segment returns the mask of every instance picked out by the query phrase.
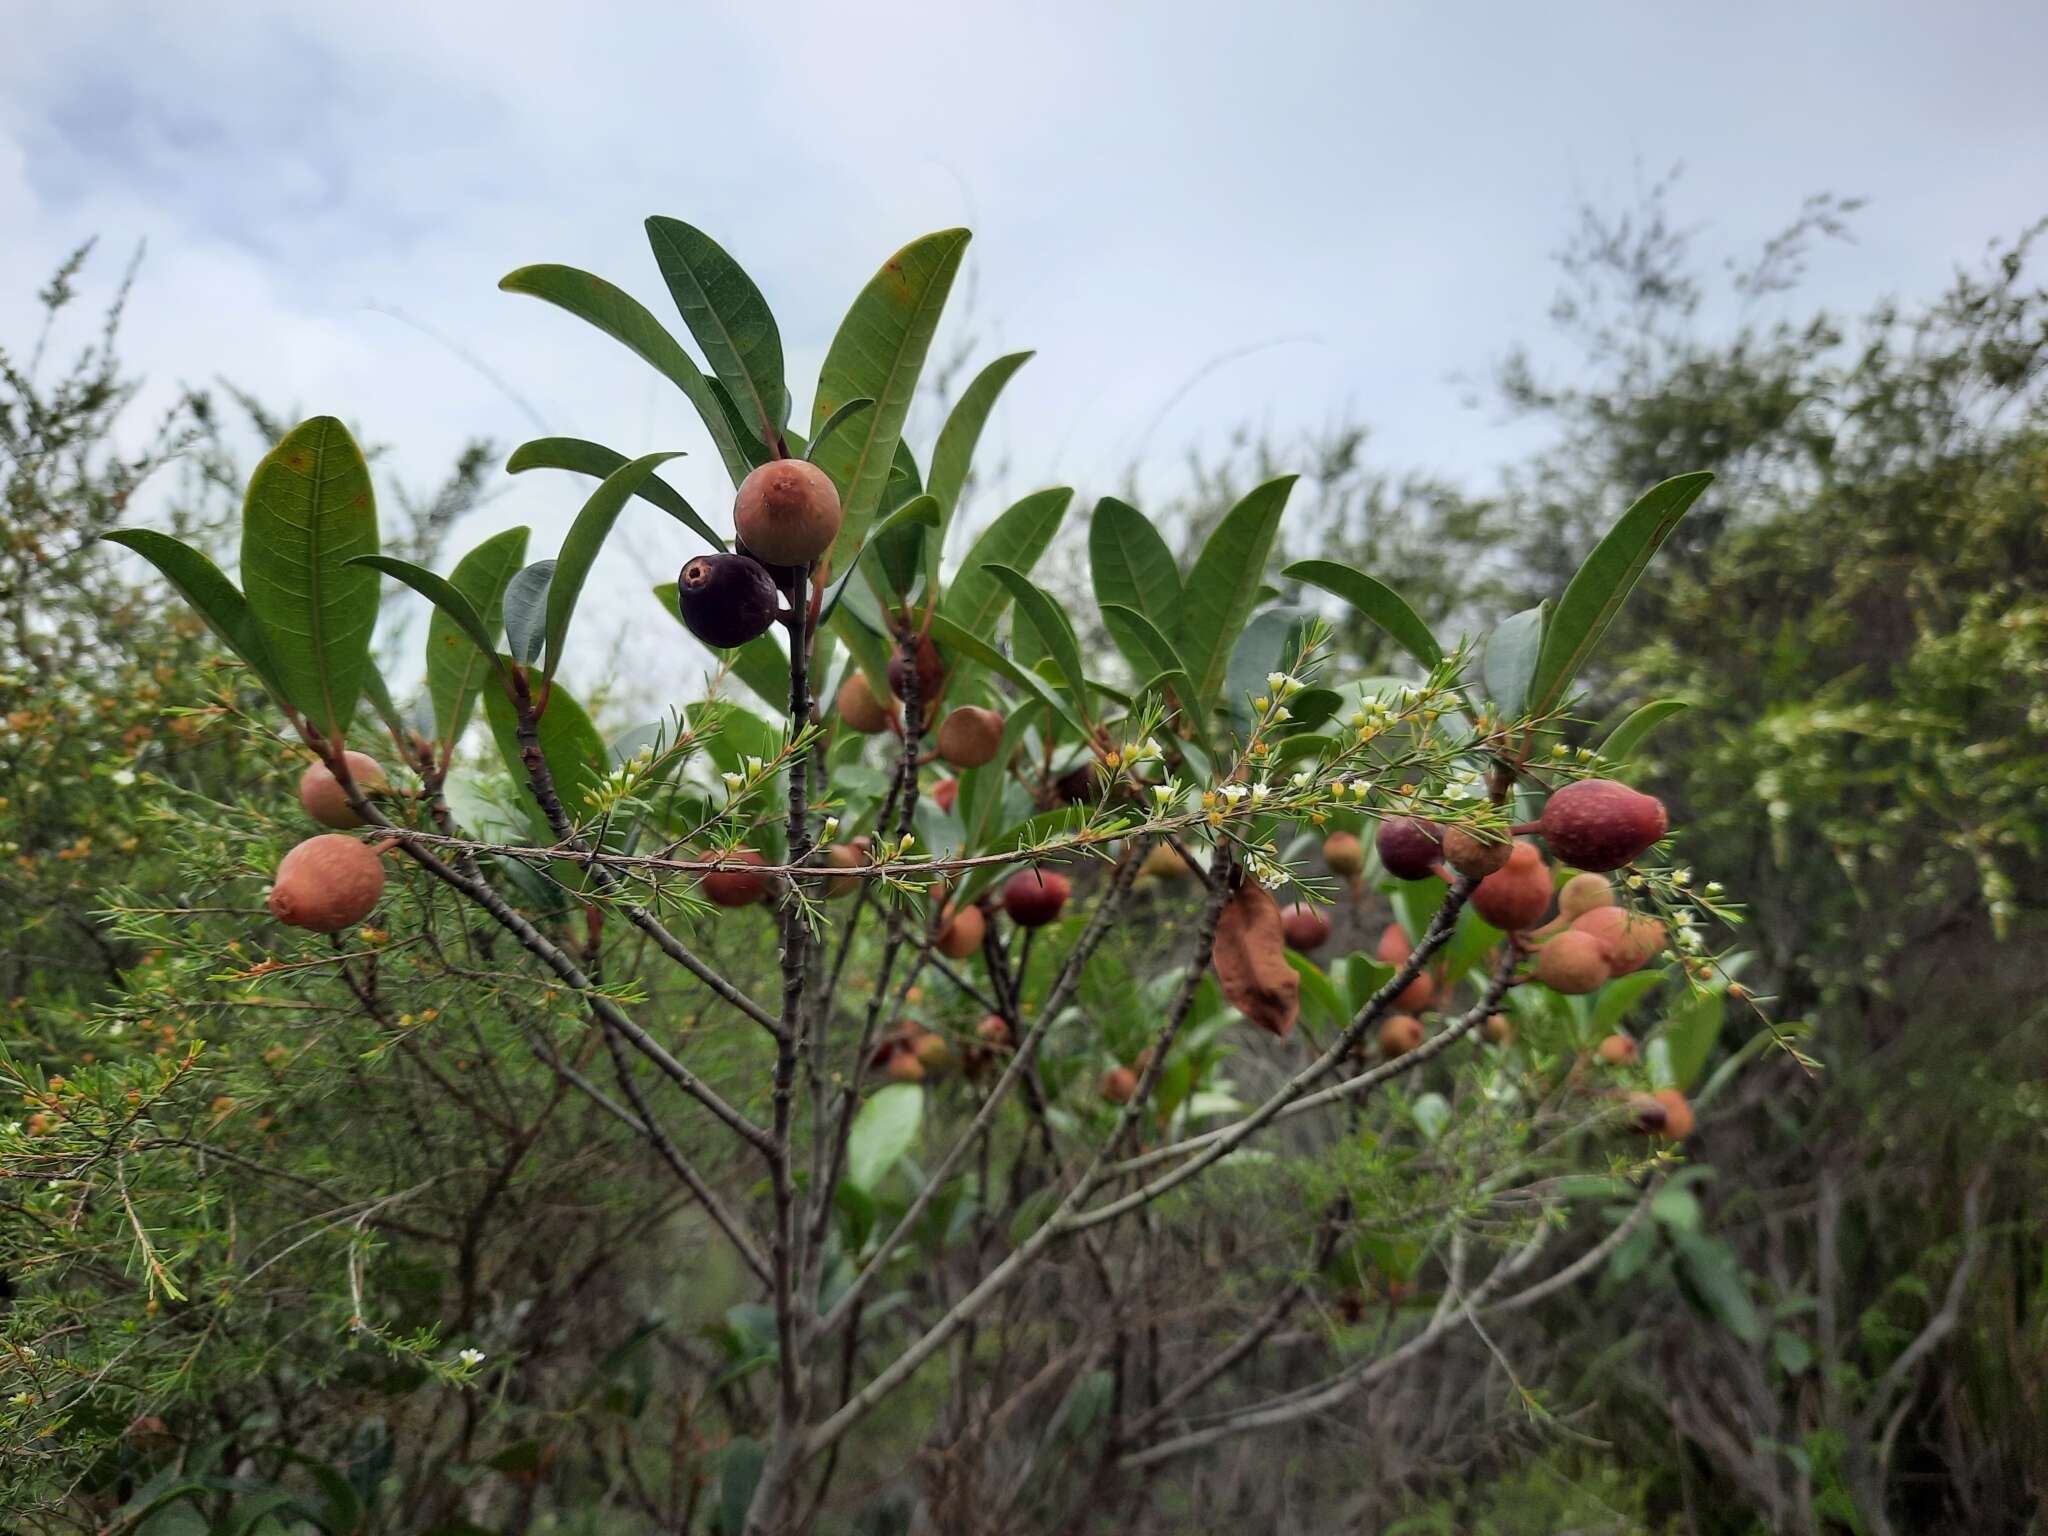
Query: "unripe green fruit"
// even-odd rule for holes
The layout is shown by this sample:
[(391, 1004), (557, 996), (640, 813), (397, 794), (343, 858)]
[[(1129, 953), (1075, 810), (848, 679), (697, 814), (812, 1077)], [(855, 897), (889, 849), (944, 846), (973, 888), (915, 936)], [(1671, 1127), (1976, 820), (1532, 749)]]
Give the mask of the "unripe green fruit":
[(1050, 923), (1058, 918), (1071, 893), (1070, 881), (1063, 874), (1034, 868), (1018, 872), (1004, 883), (1002, 898), (1005, 912), (1019, 927), (1036, 928)]
[(841, 683), (836, 700), (836, 708), (841, 719), (853, 730), (864, 735), (880, 734), (891, 728), (893, 710), (876, 697), (865, 675), (855, 670)]
[(1603, 945), (1593, 936), (1570, 928), (1551, 937), (1536, 951), (1534, 971), (1537, 980), (1557, 992), (1567, 995), (1582, 995), (1595, 991), (1610, 979), (1611, 970)]
[(1617, 1032), (1604, 1037), (1597, 1049), (1597, 1055), (1602, 1062), (1610, 1066), (1620, 1067), (1634, 1065), (1639, 1058), (1639, 1049), (1634, 1039), (1625, 1033)]
[(937, 749), (940, 756), (956, 767), (967, 769), (980, 767), (992, 762), (1000, 751), (1005, 725), (1004, 717), (993, 710), (965, 704), (951, 711), (941, 723), (937, 737)]
[(741, 646), (765, 633), (773, 625), (780, 607), (779, 593), (767, 569), (754, 559), (739, 554), (719, 553), (696, 556), (684, 564), (678, 578), (678, 607), (685, 626), (700, 641), (713, 648), (729, 649)]
[(1555, 790), (1546, 802), (1540, 823), (1541, 834), (1555, 857), (1573, 868), (1596, 872), (1610, 871), (1630, 864), (1668, 831), (1668, 815), (1661, 801), (1612, 780), (1588, 779)]
[(1386, 1019), (1380, 1031), (1379, 1042), (1382, 1054), (1390, 1059), (1404, 1055), (1420, 1046), (1425, 1036), (1424, 1028), (1419, 1019), (1407, 1014), (1394, 1014)]
[(1111, 1069), (1103, 1075), (1100, 1085), (1100, 1091), (1104, 1099), (1114, 1104), (1121, 1105), (1127, 1103), (1135, 1095), (1138, 1084), (1138, 1076), (1130, 1067), (1119, 1066)]
[(952, 959), (962, 959), (970, 957), (982, 948), (986, 925), (985, 916), (979, 907), (972, 905), (958, 909), (949, 904), (942, 913), (935, 945), (941, 953)]
[[(365, 824), (351, 808), (339, 782), (324, 763), (315, 762), (304, 771), (299, 786), (299, 798), (306, 813), (319, 824), (339, 830), (355, 829)], [(380, 765), (366, 754), (346, 750), (343, 755), (351, 777), (359, 791), (366, 795), (388, 789), (388, 781)]]
[(316, 932), (335, 933), (354, 926), (368, 916), (381, 897), (385, 879), (383, 860), (364, 843), (339, 833), (328, 833), (304, 840), (287, 853), (276, 872), (267, 903), (270, 913), (284, 924)]
[(1418, 880), (1431, 876), (1443, 855), (1441, 835), (1437, 824), (1424, 818), (1398, 817), (1380, 822), (1376, 835), (1376, 846), (1382, 866), (1397, 879)]
[(1590, 936), (1601, 945), (1613, 975), (1626, 975), (1642, 968), (1664, 948), (1667, 931), (1660, 920), (1616, 906), (1595, 907), (1578, 917), (1569, 931)]
[(1360, 875), (1366, 866), (1363, 845), (1357, 836), (1348, 832), (1340, 831), (1330, 834), (1323, 846), (1323, 854), (1327, 866), (1334, 874), (1348, 878)]
[(1481, 880), (1472, 893), (1471, 905), (1485, 921), (1508, 932), (1523, 931), (1536, 925), (1549, 907), (1554, 883), (1540, 851), (1533, 844), (1517, 841), (1507, 862), (1501, 869)]
[(1282, 911), (1283, 934), (1288, 947), (1303, 953), (1311, 952), (1321, 947), (1331, 936), (1332, 926), (1328, 917), (1316, 907), (1303, 903), (1295, 903)]
[[(738, 908), (758, 903), (768, 895), (772, 887), (772, 876), (747, 869), (729, 869), (705, 873), (702, 883), (704, 895), (717, 905), (729, 908)], [(721, 856), (730, 862), (746, 865), (760, 865), (765, 862), (759, 854), (750, 850), (739, 850)]]
[(777, 459), (755, 469), (744, 479), (735, 498), (734, 523), (739, 537), (759, 560), (774, 564), (807, 567), (830, 549), (840, 530), (843, 516), (839, 494), (830, 477), (816, 466), (798, 459)]
[(1442, 849), (1445, 862), (1459, 873), (1470, 878), (1483, 878), (1504, 866), (1512, 855), (1513, 842), (1504, 834), (1492, 839), (1483, 839), (1461, 827), (1454, 826), (1443, 830)]
[(1559, 894), (1559, 916), (1569, 925), (1585, 914), (1598, 908), (1615, 906), (1617, 898), (1611, 882), (1604, 874), (1584, 873), (1575, 876), (1564, 885)]

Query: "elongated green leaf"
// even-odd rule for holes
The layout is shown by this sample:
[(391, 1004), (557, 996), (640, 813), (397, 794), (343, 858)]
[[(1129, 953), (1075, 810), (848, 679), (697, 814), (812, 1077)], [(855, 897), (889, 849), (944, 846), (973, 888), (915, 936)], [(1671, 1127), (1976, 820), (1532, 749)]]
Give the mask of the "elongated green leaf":
[(1300, 663), (1303, 642), (1314, 616), (1302, 609), (1273, 607), (1261, 610), (1245, 625), (1230, 656), (1222, 702), (1239, 736), (1248, 738), (1253, 727), (1251, 699), (1271, 694), (1267, 678), (1276, 671), (1293, 675)]
[(1718, 989), (1682, 994), (1672, 1004), (1660, 1033), (1667, 1048), (1671, 1082), (1667, 1085), (1690, 1090), (1704, 1068), (1718, 1042), (1725, 1015), (1724, 991)]
[(939, 502), (941, 521), (937, 538), (927, 541), (928, 579), (936, 586), (946, 536), (971, 469), (974, 452), (994, 406), (1008, 380), (1035, 354), (1026, 351), (1000, 356), (981, 370), (955, 403), (935, 443), (927, 488)]
[(1087, 715), (1086, 693), (1088, 685), (1075, 632), (1070, 622), (1053, 599), (1021, 573), (1005, 565), (993, 564), (987, 568), (1011, 593), (1019, 613), (1037, 632), (1041, 642), (1067, 684), (1068, 691), (1080, 714)]
[(1521, 713), (1528, 696), (1544, 635), (1550, 606), (1545, 603), (1510, 616), (1494, 628), (1486, 638), (1481, 675), (1486, 694), (1503, 715), (1512, 717)]
[(859, 1188), (870, 1191), (916, 1144), (923, 1116), (924, 1093), (913, 1084), (891, 1084), (876, 1091), (857, 1112), (848, 1135), (845, 1178)]
[(823, 445), (856, 415), (874, 406), (876, 402), (870, 397), (859, 397), (842, 403), (818, 428), (804, 454), (807, 460), (815, 462), (815, 457)]
[(387, 683), (373, 657), (367, 663), (363, 673), (362, 694), (370, 703), (374, 712), (397, 744), (404, 748), (411, 738), (411, 733), (392, 697)]
[(286, 692), (270, 654), (269, 643), (240, 589), (203, 553), (166, 534), (151, 529), (122, 529), (105, 534), (106, 539), (145, 557), (198, 614), (217, 638), (249, 666), (266, 689), (282, 702)]
[(439, 575), (412, 562), (390, 556), (368, 555), (356, 557), (350, 564), (366, 566), (393, 577), (422, 595), (488, 655), (495, 656), (495, 642), (470, 599)]
[(595, 490), (575, 520), (561, 547), (547, 599), (545, 674), (551, 678), (561, 663), (570, 624), (588, 574), (621, 511), (654, 468), (678, 455), (671, 453), (656, 453), (639, 457), (611, 473)]
[(1283, 577), (1313, 585), (1340, 597), (1367, 620), (1383, 630), (1426, 669), (1433, 669), (1442, 661), (1442, 649), (1427, 626), (1396, 592), (1367, 574), (1333, 561), (1310, 560), (1293, 563), (1282, 571)]
[(529, 665), (539, 658), (545, 641), (549, 591), (556, 567), (556, 560), (550, 559), (533, 563), (518, 571), (507, 585), (503, 605), (503, 621), (508, 647), (516, 660)]
[(1301, 980), (1303, 997), (1317, 1007), (1329, 1024), (1341, 1029), (1350, 1022), (1350, 1013), (1332, 981), (1306, 956), (1290, 948), (1284, 952), (1285, 959)]
[(492, 536), (457, 562), (448, 584), (468, 602), (480, 621), (482, 638), (438, 605), (427, 626), (426, 672), (438, 738), (446, 749), (452, 746), (466, 726), (478, 688), (497, 663), (497, 639), (502, 629), (505, 590), (524, 562), (530, 532), (519, 526)]
[(1077, 735), (1085, 738), (1088, 734), (1087, 727), (1066, 700), (1035, 675), (1019, 667), (984, 639), (941, 614), (933, 616), (930, 634), (933, 640), (945, 650), (983, 665), (1007, 678), (1044, 704), (1055, 714), (1071, 726)]
[[(532, 440), (516, 449), (506, 461), (506, 472), (515, 474), (538, 468), (556, 468), (584, 474), (602, 480), (629, 462), (626, 456), (600, 444), (577, 438), (552, 437)], [(714, 529), (659, 475), (649, 475), (634, 493), (653, 504), (721, 551), (728, 549), (728, 541)]]
[(682, 316), (728, 394), (756, 421), (755, 433), (767, 442), (788, 423), (790, 404), (784, 378), (783, 353), (777, 325), (761, 292), (734, 259), (706, 234), (681, 221), (654, 215), (644, 223), (658, 265)]
[(1619, 723), (1600, 745), (1599, 753), (1613, 763), (1628, 758), (1658, 725), (1689, 707), (1685, 700), (1661, 699), (1644, 704)]
[(262, 460), (252, 477), (244, 503), (241, 568), (250, 610), (262, 628), (287, 701), (330, 741), (340, 741), (353, 717), (367, 666), (378, 604), (379, 580), (375, 572), (349, 564), (354, 556), (378, 551), (378, 526), (370, 475), (361, 452), (340, 420), (319, 416), (297, 426)]
[(1215, 704), (1226, 677), (1229, 659), (1238, 637), (1255, 604), (1294, 477), (1285, 475), (1252, 489), (1227, 514), (1205, 543), (1185, 584), (1173, 634), (1198, 695), (1193, 705), (1206, 714)]
[(563, 265), (539, 264), (517, 269), (500, 280), (500, 289), (539, 298), (579, 316), (630, 348), (676, 384), (696, 409), (736, 486), (753, 467), (705, 375), (654, 315), (629, 294), (597, 276)]
[[(847, 568), (828, 587), (821, 602), (820, 625), (837, 609), (851, 580), (872, 561), (884, 561), (899, 531), (918, 529), (927, 537), (938, 521), (938, 505), (928, 494), (921, 494), (902, 504), (879, 522)], [(891, 572), (888, 579), (892, 586), (899, 572)], [(912, 571), (904, 574), (907, 578), (915, 575)]]
[(1100, 605), (1116, 604), (1142, 614), (1162, 636), (1175, 636), (1183, 593), (1182, 579), (1172, 554), (1153, 524), (1139, 510), (1115, 498), (1103, 497), (1096, 506), (1089, 529), (1089, 557), (1095, 594)]
[(993, 633), (995, 623), (1010, 602), (1011, 592), (993, 573), (991, 566), (1002, 565), (1021, 573), (1028, 573), (1053, 540), (1072, 501), (1072, 489), (1056, 486), (1027, 495), (996, 518), (973, 544), (940, 603), (940, 612), (959, 626), (982, 636)]
[(857, 297), (830, 346), (820, 376), (812, 418), (813, 435), (846, 401), (867, 396), (877, 405), (824, 444), (815, 459), (840, 488), (845, 520), (829, 557), (835, 567), (845, 563), (864, 538), (879, 506), (919, 375), (969, 238), (967, 230), (953, 228), (914, 240), (889, 260)]
[(1668, 479), (1644, 494), (1620, 519), (1583, 562), (1566, 589), (1549, 624), (1529, 692), (1534, 712), (1545, 712), (1558, 705), (1658, 548), (1713, 479), (1712, 473), (1698, 472)]

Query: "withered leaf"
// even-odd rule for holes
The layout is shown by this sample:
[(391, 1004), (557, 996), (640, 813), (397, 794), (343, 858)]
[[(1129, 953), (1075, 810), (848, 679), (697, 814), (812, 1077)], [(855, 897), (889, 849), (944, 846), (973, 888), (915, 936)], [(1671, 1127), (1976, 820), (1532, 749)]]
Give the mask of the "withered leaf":
[(1282, 918), (1274, 896), (1254, 881), (1246, 880), (1225, 908), (1217, 925), (1212, 960), (1219, 984), (1227, 1000), (1254, 1024), (1284, 1039), (1291, 1031), (1299, 1014), (1299, 977), (1287, 961)]

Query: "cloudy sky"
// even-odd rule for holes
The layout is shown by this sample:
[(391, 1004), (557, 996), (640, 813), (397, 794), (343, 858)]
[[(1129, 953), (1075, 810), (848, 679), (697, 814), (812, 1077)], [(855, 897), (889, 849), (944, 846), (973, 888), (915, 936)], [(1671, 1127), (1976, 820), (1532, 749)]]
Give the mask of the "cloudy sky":
[[(628, 353), (566, 315), (494, 288), (511, 266), (551, 259), (602, 272), (669, 314), (639, 221), (657, 211), (698, 223), (739, 256), (776, 307), (800, 408), (844, 306), (885, 256), (918, 232), (965, 223), (976, 235), (952, 324), (985, 354), (1035, 346), (990, 436), (1016, 483), (1108, 488), (1134, 458), (1163, 495), (1187, 447), (1247, 420), (1286, 432), (1351, 412), (1373, 425), (1379, 461), (1479, 479), (1525, 444), (1517, 429), (1462, 406), (1458, 376), (1483, 375), (1511, 340), (1541, 337), (1556, 248), (1576, 199), (1623, 205), (1643, 182), (1683, 161), (1678, 203), (1710, 252), (1747, 252), (1818, 189), (1870, 197), (1853, 243), (1819, 255), (1808, 293), (1852, 309), (1885, 292), (1923, 293), (1994, 238), (2048, 211), (2048, 7), (1955, 4), (1452, 6), (1178, 0), (1174, 3), (596, 4), (579, 8), (477, 0), (328, 6), (0, 1), (0, 344), (20, 344), (35, 288), (68, 248), (99, 234), (103, 284), (138, 239), (149, 247), (126, 345), (156, 393), (225, 376), (280, 407), (342, 415), (424, 481), (474, 434), (511, 446), (542, 431), (692, 453), (674, 479), (703, 509), (724, 501), (717, 464), (682, 400)], [(582, 498), (569, 479), (525, 477), (460, 537), (527, 520), (545, 553)], [(644, 508), (618, 558), (671, 571), (690, 550), (661, 514)]]

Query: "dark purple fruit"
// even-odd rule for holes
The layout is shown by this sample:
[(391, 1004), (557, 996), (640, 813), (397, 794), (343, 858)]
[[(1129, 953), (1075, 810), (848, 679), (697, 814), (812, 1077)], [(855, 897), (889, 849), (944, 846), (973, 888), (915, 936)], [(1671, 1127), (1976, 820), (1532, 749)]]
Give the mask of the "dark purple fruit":
[(776, 619), (780, 599), (769, 571), (749, 556), (717, 552), (694, 557), (683, 566), (678, 579), (679, 608), (685, 625), (697, 639), (712, 647), (724, 649), (739, 647), (765, 633)]
[(1376, 836), (1376, 845), (1382, 865), (1394, 877), (1404, 880), (1420, 880), (1431, 875), (1442, 858), (1441, 834), (1437, 824), (1424, 818), (1400, 817), (1381, 821)]

